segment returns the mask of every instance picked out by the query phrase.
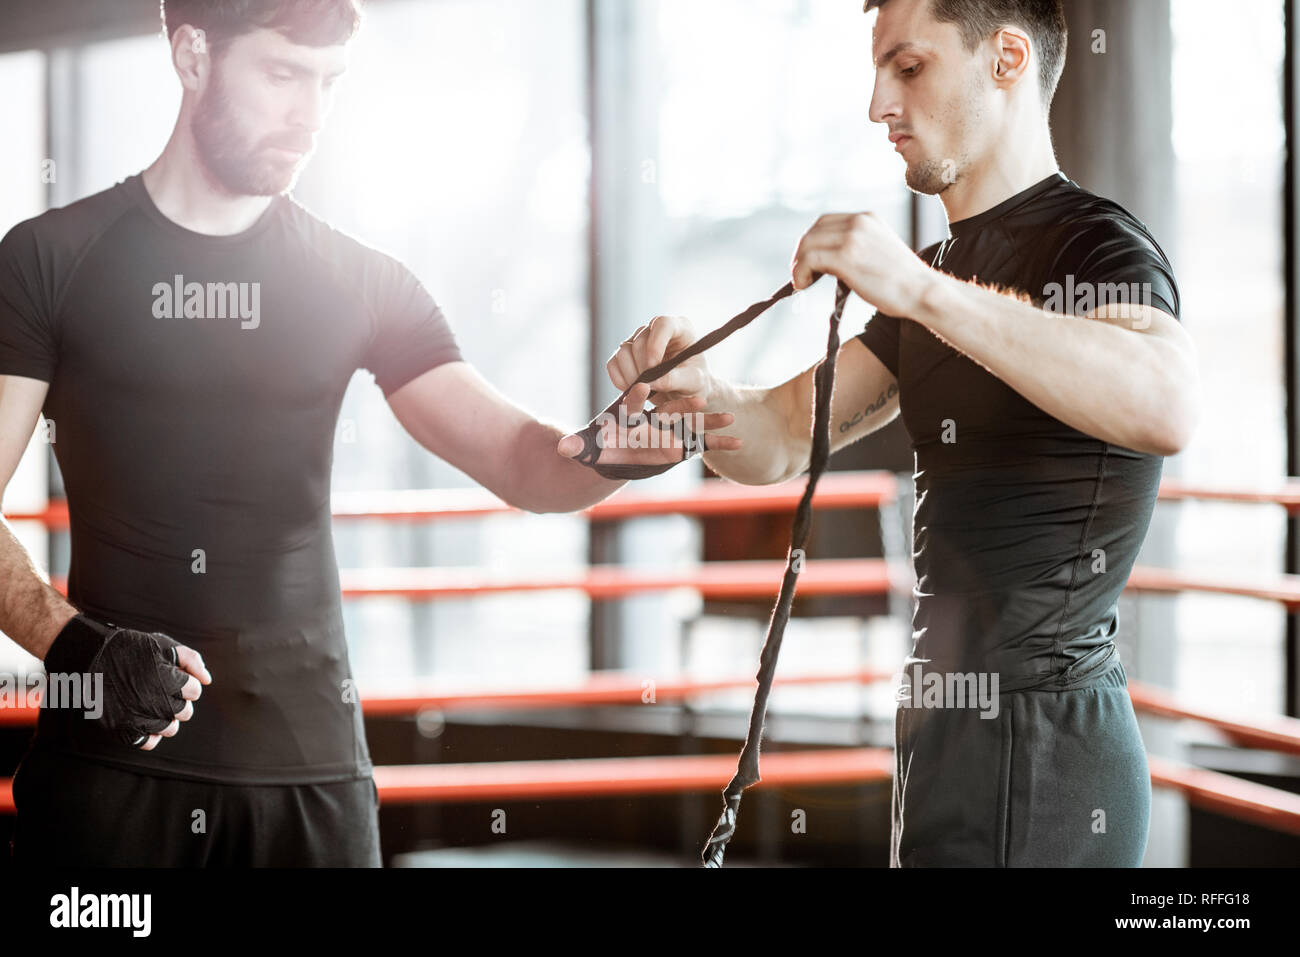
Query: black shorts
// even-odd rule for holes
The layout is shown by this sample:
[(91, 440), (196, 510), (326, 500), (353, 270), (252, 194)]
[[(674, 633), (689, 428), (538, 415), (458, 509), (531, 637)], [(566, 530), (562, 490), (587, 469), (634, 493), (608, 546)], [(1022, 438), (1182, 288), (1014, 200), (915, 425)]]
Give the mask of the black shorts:
[(26, 754), (14, 777), (13, 794), (17, 814), (12, 845), (13, 862), (17, 867), (381, 867), (377, 790), (372, 778), (324, 784), (284, 785), (229, 785), (143, 775), (35, 746)]
[(896, 715), (896, 757), (892, 811), (891, 866), (1072, 867), (1140, 867), (1148, 838), (1151, 795), (1150, 768), (1117, 653), (1103, 670), (1060, 687), (1002, 692), (996, 717), (984, 718), (973, 708), (901, 708)]

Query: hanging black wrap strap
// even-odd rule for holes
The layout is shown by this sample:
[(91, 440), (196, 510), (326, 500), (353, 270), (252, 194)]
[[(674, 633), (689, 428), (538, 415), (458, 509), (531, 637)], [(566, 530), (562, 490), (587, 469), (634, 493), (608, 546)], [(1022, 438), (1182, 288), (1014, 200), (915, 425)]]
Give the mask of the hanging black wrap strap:
[[(839, 349), (839, 326), (850, 290), (842, 280), (837, 285), (834, 307), (830, 320), (826, 354), (814, 371), (814, 410), (811, 457), (807, 483), (796, 510), (786, 568), (762, 650), (754, 705), (751, 713), (746, 740), (739, 757), (737, 772), (723, 792), (723, 811), (701, 854), (704, 867), (721, 867), (728, 842), (734, 833), (743, 790), (760, 781), (759, 755), (768, 702), (786, 624), (790, 616), (799, 570), (803, 568), (804, 551), (811, 528), (813, 495), (830, 456), (830, 414), (836, 361)], [(788, 284), (768, 299), (752, 306), (671, 358), (644, 371), (636, 381), (641, 384), (656, 379), (686, 360), (712, 347), (794, 292), (792, 284)], [(602, 416), (613, 413), (632, 386), (583, 431), (585, 451), (576, 458), (603, 475), (616, 478), (641, 478), (661, 473), (677, 463), (660, 466), (598, 466), (599, 449), (594, 440)], [(583, 455), (595, 447), (596, 454), (584, 460)]]
[(723, 792), (723, 811), (702, 852), (704, 867), (721, 867), (727, 844), (734, 833), (743, 790), (760, 781), (759, 754), (768, 701), (785, 628), (789, 619), (799, 571), (803, 565), (804, 549), (811, 529), (812, 501), (817, 483), (827, 464), (830, 452), (830, 413), (836, 361), (839, 349), (839, 325), (850, 290), (842, 281), (837, 286), (834, 309), (830, 319), (826, 356), (814, 372), (814, 414), (810, 468), (807, 483), (796, 510), (786, 568), (761, 655), (757, 681), (758, 685), (745, 743), (740, 755), (737, 772)]

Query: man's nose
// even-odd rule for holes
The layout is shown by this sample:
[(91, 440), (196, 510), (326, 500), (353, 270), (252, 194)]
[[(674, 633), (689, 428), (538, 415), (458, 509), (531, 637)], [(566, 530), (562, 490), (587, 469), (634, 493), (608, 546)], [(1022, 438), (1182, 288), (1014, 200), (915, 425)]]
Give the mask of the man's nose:
[(322, 128), (328, 105), (328, 97), (317, 85), (311, 85), (296, 100), (293, 112), (289, 119), (292, 125), (313, 135)]
[(882, 82), (878, 74), (873, 90), (873, 94), (869, 108), (869, 119), (876, 123), (885, 123), (898, 117), (901, 111), (892, 85), (886, 82)]

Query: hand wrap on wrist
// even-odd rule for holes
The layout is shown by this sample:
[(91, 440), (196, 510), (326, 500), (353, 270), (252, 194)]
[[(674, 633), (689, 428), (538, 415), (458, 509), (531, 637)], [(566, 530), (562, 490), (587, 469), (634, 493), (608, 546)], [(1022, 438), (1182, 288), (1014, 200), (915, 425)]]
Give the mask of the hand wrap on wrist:
[(133, 747), (143, 745), (150, 736), (167, 728), (187, 703), (180, 693), (190, 676), (178, 667), (177, 641), (160, 632), (146, 632), (103, 624), (79, 613), (64, 626), (46, 654), (44, 664), (48, 675), (91, 676), (102, 674), (102, 701), (98, 701), (99, 717), (91, 718), (116, 740)]

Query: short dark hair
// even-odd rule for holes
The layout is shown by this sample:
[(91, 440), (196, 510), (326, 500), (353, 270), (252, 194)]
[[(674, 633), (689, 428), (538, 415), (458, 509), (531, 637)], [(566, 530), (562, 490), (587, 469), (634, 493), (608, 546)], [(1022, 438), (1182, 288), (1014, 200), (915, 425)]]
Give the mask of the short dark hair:
[(218, 47), (239, 36), (260, 29), (274, 29), (296, 44), (319, 47), (345, 43), (353, 37), (361, 25), (360, 0), (160, 0), (160, 15), (165, 33), (170, 42), (181, 25), (187, 24), (204, 31), (209, 47)]
[[(956, 24), (960, 29), (966, 51), (972, 52), (993, 33), (1007, 25), (1021, 26), (1026, 29), (1039, 57), (1039, 83), (1044, 107), (1050, 107), (1065, 63), (1067, 29), (1062, 0), (928, 0), (933, 18), (940, 22)], [(883, 5), (889, 0), (865, 0), (864, 13)]]

